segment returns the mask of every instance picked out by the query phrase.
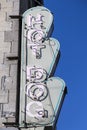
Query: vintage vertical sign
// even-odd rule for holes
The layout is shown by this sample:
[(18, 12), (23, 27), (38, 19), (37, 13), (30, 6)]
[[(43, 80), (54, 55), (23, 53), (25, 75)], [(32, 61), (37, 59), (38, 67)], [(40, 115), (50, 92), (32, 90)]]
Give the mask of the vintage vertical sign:
[(29, 9), (23, 14), (22, 21), (22, 38), (21, 57), (21, 77), (20, 96), (20, 110), (19, 123), (20, 127), (25, 127), (25, 125), (28, 127), (41, 126), (45, 126), (54, 123), (57, 115), (58, 110), (60, 106), (61, 101), (64, 94), (65, 87), (65, 83), (61, 78), (57, 77), (50, 77), (52, 76), (52, 72), (56, 63), (57, 58), (58, 58), (60, 48), (60, 44), (57, 39), (51, 38), (50, 37), (51, 32), (52, 34), (53, 20), (53, 16), (51, 12), (46, 8), (40, 6)]

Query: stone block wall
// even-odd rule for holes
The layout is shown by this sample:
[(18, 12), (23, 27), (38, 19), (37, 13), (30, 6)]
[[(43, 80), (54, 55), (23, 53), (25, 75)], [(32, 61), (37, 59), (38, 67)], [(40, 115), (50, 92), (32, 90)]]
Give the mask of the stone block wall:
[(17, 66), (18, 62), (17, 58), (15, 59), (13, 58), (18, 56), (18, 40), (19, 24), (19, 20), (17, 19), (12, 19), (8, 16), (13, 15), (19, 15), (19, 0), (0, 0), (0, 128), (4, 127), (3, 126), (3, 122), (14, 122), (15, 120), (16, 104), (16, 100), (17, 82)]

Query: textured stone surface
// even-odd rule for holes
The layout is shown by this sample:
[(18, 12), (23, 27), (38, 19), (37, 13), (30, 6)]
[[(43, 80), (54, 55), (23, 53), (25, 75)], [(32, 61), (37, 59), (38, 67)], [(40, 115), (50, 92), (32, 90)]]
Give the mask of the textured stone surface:
[[(3, 40), (4, 42), (4, 31), (0, 31), (0, 45)], [(0, 23), (0, 25), (1, 25), (1, 24)]]
[(18, 53), (18, 37), (19, 21), (16, 19), (12, 19), (8, 16), (13, 15), (18, 15), (19, 13), (19, 0), (0, 0), (0, 130), (18, 130), (15, 128), (2, 128), (3, 126), (3, 122), (14, 122), (15, 120), (15, 115), (16, 109), (15, 111), (16, 105), (16, 99), (17, 81), (17, 63), (18, 63), (17, 59), (10, 60), (8, 57), (17, 57)]
[(18, 56), (18, 46), (17, 42), (13, 41), (12, 43), (11, 50), (12, 53), (16, 53)]
[(9, 66), (2, 64), (0, 64), (0, 76), (6, 75), (7, 77), (9, 74)]
[(12, 22), (11, 21), (9, 22), (4, 21), (0, 23), (0, 31), (11, 31), (12, 27)]
[(4, 38), (5, 42), (11, 42), (13, 39), (13, 35), (12, 31), (5, 31), (4, 34)]
[(3, 104), (8, 104), (9, 100), (8, 102), (8, 90), (2, 91), (4, 90), (0, 91), (0, 104), (5, 103)]

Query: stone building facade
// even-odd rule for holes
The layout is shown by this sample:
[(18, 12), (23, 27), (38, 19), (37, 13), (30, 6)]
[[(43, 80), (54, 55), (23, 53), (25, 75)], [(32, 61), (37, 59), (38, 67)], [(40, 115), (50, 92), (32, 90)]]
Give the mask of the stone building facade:
[(3, 125), (3, 122), (13, 122), (15, 121), (16, 103), (16, 99), (17, 81), (17, 69), (18, 59), (17, 61), (18, 53), (18, 44), (19, 20), (17, 19), (12, 19), (8, 16), (13, 15), (19, 15), (19, 0), (0, 0), (0, 127), (4, 126)]

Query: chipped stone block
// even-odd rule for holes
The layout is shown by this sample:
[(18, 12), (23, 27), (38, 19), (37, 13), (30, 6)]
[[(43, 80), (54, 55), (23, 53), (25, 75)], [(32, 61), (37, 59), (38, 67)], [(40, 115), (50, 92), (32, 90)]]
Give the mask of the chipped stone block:
[(10, 75), (12, 78), (13, 82), (13, 86), (12, 86), (16, 91), (17, 85), (17, 64), (13, 65), (11, 63), (10, 71)]
[(10, 76), (15, 77), (17, 77), (17, 65), (11, 65), (10, 74)]
[(11, 28), (15, 31), (18, 31), (19, 27), (19, 21), (20, 20), (16, 19), (12, 21), (13, 23), (13, 28)]
[(1, 22), (5, 21), (6, 13), (1, 11), (0, 12), (0, 22)]
[(6, 52), (10, 52), (11, 44), (10, 42), (5, 42), (5, 44), (2, 40), (0, 43), (0, 52), (4, 52), (2, 53)]
[(14, 114), (12, 113), (14, 113), (16, 109), (15, 110), (16, 104), (16, 92), (14, 91), (9, 91), (9, 101), (6, 105), (5, 103), (3, 109), (4, 112), (8, 112), (10, 116)]
[(11, 31), (5, 31), (4, 34), (4, 41), (7, 42), (14, 41), (18, 41), (18, 31), (13, 32)]
[[(14, 31), (13, 34), (13, 41), (19, 42), (18, 41), (18, 31)], [(15, 34), (15, 35), (14, 36), (14, 34)]]
[(11, 31), (5, 31), (4, 34), (4, 40), (5, 42), (9, 42), (13, 40), (13, 32)]
[(4, 85), (5, 85), (5, 88), (11, 90), (9, 91), (14, 91), (16, 94), (16, 85), (17, 79), (10, 77), (6, 77)]
[(2, 77), (4, 75), (8, 76), (9, 74), (9, 66), (2, 64), (0, 64), (0, 77)]
[(9, 95), (8, 90), (0, 90), (0, 102), (1, 104), (5, 104), (8, 103), (8, 93)]
[(12, 22), (8, 22), (4, 21), (5, 22), (1, 22), (0, 25), (0, 31), (11, 31), (12, 29)]
[(18, 42), (12, 42), (11, 52), (14, 53), (16, 53), (18, 56)]
[(10, 77), (6, 77), (4, 83), (5, 88), (9, 90), (13, 90), (13, 79)]

